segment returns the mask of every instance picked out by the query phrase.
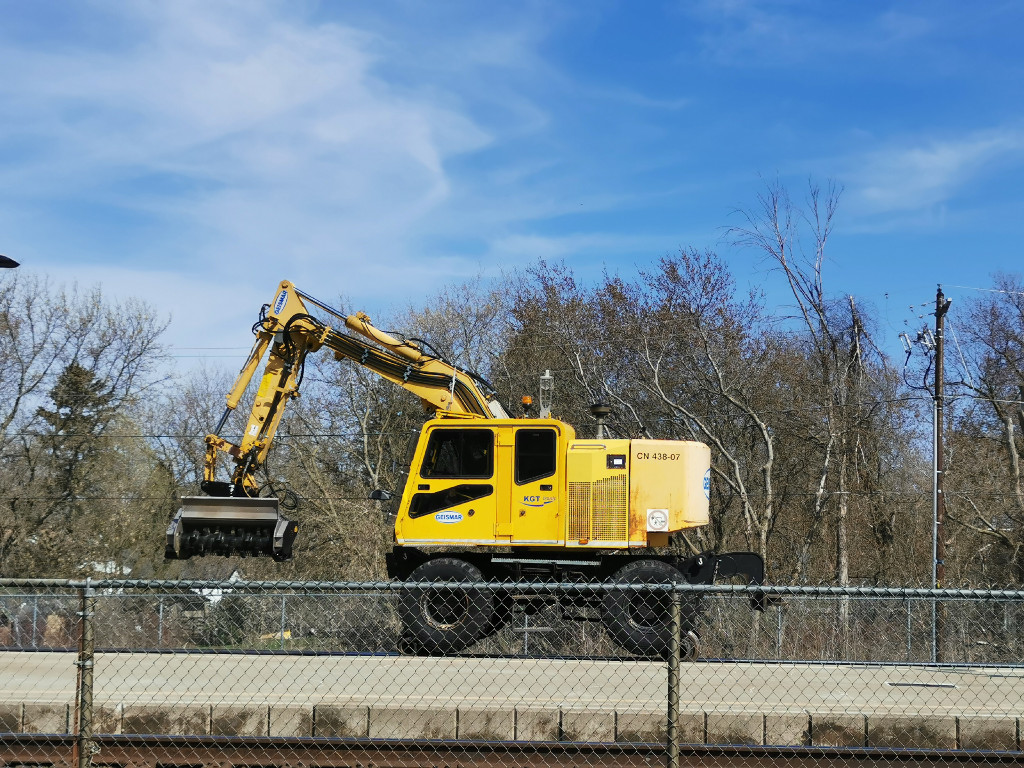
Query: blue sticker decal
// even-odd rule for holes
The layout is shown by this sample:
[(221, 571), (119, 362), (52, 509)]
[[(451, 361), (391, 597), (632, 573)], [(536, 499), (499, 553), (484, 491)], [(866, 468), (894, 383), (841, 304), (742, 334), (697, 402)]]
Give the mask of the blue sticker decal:
[(463, 516), (461, 513), (453, 511), (443, 511), (435, 514), (434, 517), (435, 521), (444, 524), (453, 524), (461, 522), (463, 520)]
[(275, 301), (273, 310), (274, 315), (279, 314), (284, 307), (287, 299), (287, 290), (282, 290), (279, 295)]
[(710, 469), (708, 469), (705, 474), (703, 480), (703, 488), (705, 495), (708, 500), (710, 499)]

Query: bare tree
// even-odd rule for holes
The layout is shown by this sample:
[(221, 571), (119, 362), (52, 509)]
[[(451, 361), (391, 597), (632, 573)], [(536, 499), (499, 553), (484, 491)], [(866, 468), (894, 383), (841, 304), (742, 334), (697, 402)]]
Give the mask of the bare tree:
[(810, 354), (816, 365), (817, 402), (822, 424), (821, 434), (808, 436), (820, 443), (819, 475), (812, 519), (814, 523), (804, 541), (808, 548), (824, 515), (825, 502), (831, 497), (835, 500), (835, 576), (837, 584), (848, 585), (850, 577), (849, 515), (851, 463), (856, 453), (857, 436), (854, 428), (864, 396), (866, 368), (865, 357), (870, 351), (870, 342), (851, 296), (848, 316), (841, 319), (836, 303), (826, 294), (823, 277), (827, 244), (833, 228), (841, 190), (831, 184), (824, 192), (813, 184), (809, 187), (806, 209), (796, 208), (784, 188), (777, 182), (769, 185), (758, 197), (758, 207), (741, 213), (745, 223), (729, 230), (732, 243), (760, 250), (785, 277), (796, 305), (798, 318), (805, 332)]
[[(796, 307), (796, 319), (811, 367), (812, 399), (809, 403), (816, 424), (803, 437), (818, 448), (815, 454), (807, 454), (808, 466), (816, 467), (817, 477), (809, 522), (792, 577), (799, 580), (810, 549), (827, 523), (834, 536), (834, 582), (844, 587), (851, 581), (852, 517), (855, 499), (871, 506), (858, 466), (867, 459), (865, 447), (887, 406), (879, 396), (893, 379), (887, 359), (876, 348), (852, 296), (842, 303), (833, 299), (826, 291), (824, 280), (827, 248), (834, 226), (841, 190), (831, 183), (824, 191), (811, 182), (803, 208), (794, 205), (784, 187), (777, 182), (768, 184), (754, 209), (740, 212), (743, 223), (728, 230), (732, 244), (758, 249), (785, 278)], [(849, 601), (840, 602), (839, 626), (844, 649), (849, 642)]]
[(953, 414), (951, 436), (950, 486), (947, 501), (948, 517), (970, 535), (961, 536), (956, 549), (962, 561), (960, 579), (985, 583), (1020, 584), (1024, 576), (1024, 484), (1022, 454), (1024, 447), (1024, 283), (1018, 275), (996, 275), (992, 292), (968, 304), (963, 325), (966, 372), (957, 389), (968, 398)]
[[(113, 457), (109, 428), (145, 394), (157, 392), (162, 351), (159, 338), (166, 325), (146, 305), (131, 300), (121, 303), (107, 301), (98, 288), (84, 292), (53, 285), (44, 278), (16, 275), (4, 278), (0, 298), (0, 384), (8, 395), (0, 409), (0, 455), (4, 459), (0, 473), (0, 574), (51, 572), (61, 560), (43, 556), (47, 548), (74, 543), (74, 528), (68, 520), (82, 515), (81, 497), (100, 501), (110, 492), (98, 484), (100, 455)], [(81, 397), (91, 401), (95, 419), (70, 419)]]
[[(771, 563), (769, 541), (776, 519), (776, 494), (775, 489), (776, 439), (764, 411), (763, 380), (779, 349), (763, 321), (759, 296), (737, 297), (734, 282), (726, 266), (714, 253), (690, 251), (662, 258), (657, 272), (643, 274), (635, 287), (622, 295), (631, 295), (625, 315), (635, 353), (624, 350), (633, 364), (636, 384), (654, 398), (661, 433), (668, 437), (696, 440), (712, 445), (718, 515), (714, 515), (713, 540), (693, 543), (694, 548), (716, 546), (740, 533), (746, 547), (754, 548)], [(737, 506), (739, 531), (729, 531), (727, 510)]]
[(581, 285), (565, 265), (540, 261), (524, 273), (510, 292), (514, 297), (509, 309), (510, 329), (499, 368), (506, 390), (521, 395), (537, 393), (540, 376), (549, 369), (556, 375), (554, 415), (575, 426), (580, 433), (589, 435), (593, 422), (590, 407), (598, 401), (616, 406), (610, 415), (609, 426), (615, 435), (626, 436), (643, 433), (646, 427), (641, 416), (631, 405), (630, 393), (633, 389), (626, 360), (615, 352), (626, 341), (627, 333), (618, 316), (615, 298)]

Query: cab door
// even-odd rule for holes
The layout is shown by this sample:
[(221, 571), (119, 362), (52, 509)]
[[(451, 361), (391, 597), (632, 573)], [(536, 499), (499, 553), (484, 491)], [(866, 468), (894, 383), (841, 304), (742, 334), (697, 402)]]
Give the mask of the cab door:
[(497, 511), (495, 487), (495, 437), (493, 429), (474, 427), (444, 427), (429, 427), (425, 448), (417, 468), (417, 476), (410, 478), (407, 494), (412, 494), (395, 530), (400, 543), (475, 544), (492, 543), (494, 523)]
[(551, 546), (564, 543), (564, 529), (559, 502), (559, 492), (563, 470), (558, 464), (559, 432), (554, 426), (539, 426), (516, 427), (514, 438), (511, 492), (509, 500), (513, 545)]

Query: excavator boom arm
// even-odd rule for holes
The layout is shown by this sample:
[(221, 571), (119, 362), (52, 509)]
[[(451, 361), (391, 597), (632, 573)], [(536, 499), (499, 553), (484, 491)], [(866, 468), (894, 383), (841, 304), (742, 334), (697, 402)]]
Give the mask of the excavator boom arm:
[[(186, 557), (181, 548), (184, 527), (193, 532), (191, 548), (203, 551), (230, 547), (216, 536), (232, 524), (251, 526), (257, 515), (246, 515), (244, 498), (254, 499), (260, 494), (255, 472), (263, 465), (288, 401), (298, 395), (306, 356), (326, 346), (339, 359), (349, 359), (418, 396), (426, 408), (433, 409), (441, 416), (488, 419), (508, 417), (504, 409), (478, 387), (479, 377), (423, 350), (419, 345), (377, 329), (363, 312), (346, 316), (286, 281), (280, 282), (272, 304), (266, 305), (255, 327), (256, 341), (227, 396), (226, 410), (214, 432), (207, 436), (203, 491), (215, 497), (241, 497), (226, 518), (223, 508), (205, 515), (203, 497), (189, 498), (190, 507), (175, 531), (168, 529), (168, 557)], [(263, 371), (241, 440), (237, 445), (220, 435), (231, 412), (236, 409), (262, 362)], [(217, 481), (218, 458), (225, 453), (235, 463), (230, 482)], [(262, 542), (257, 547), (276, 538), (268, 534), (258, 538), (232, 528), (222, 537), (234, 542), (243, 539)], [(309, 313), (309, 303), (340, 320), (339, 326), (355, 334), (344, 333)], [(267, 517), (266, 509), (260, 509), (260, 520)]]
[[(241, 442), (236, 447), (222, 439), (218, 429), (206, 439), (209, 447), (205, 479), (214, 483), (216, 453), (227, 452), (234, 456), (240, 471), (234, 479), (235, 486), (241, 483), (246, 495), (254, 495), (253, 472), (265, 459), (288, 400), (298, 395), (306, 355), (323, 347), (333, 350), (336, 358), (351, 360), (418, 396), (426, 408), (432, 408), (442, 415), (482, 418), (503, 417), (507, 415), (497, 402), (488, 398), (478, 387), (472, 375), (437, 357), (426, 353), (418, 345), (376, 329), (364, 313), (346, 316), (295, 288), (289, 281), (279, 284), (275, 301), (257, 325), (259, 329), (253, 348), (227, 398), (227, 409), (220, 426), (225, 423), (227, 414), (237, 406), (263, 358), (267, 358), (261, 379)], [(341, 332), (310, 315), (305, 300), (312, 303), (343, 321), (345, 328), (360, 334), (363, 338)]]
[[(264, 307), (254, 330), (257, 338), (236, 380), (227, 393), (226, 410), (212, 433), (206, 436), (206, 455), (202, 488), (210, 496), (182, 499), (182, 508), (167, 529), (166, 558), (178, 559), (207, 554), (267, 554), (277, 559), (288, 559), (299, 525), (281, 515), (275, 499), (258, 499), (260, 491), (255, 472), (263, 465), (289, 400), (298, 396), (306, 355), (327, 346), (338, 359), (348, 359), (418, 396), (426, 408), (442, 416), (483, 419), (507, 418), (505, 410), (476, 385), (483, 380), (424, 350), (420, 345), (376, 329), (365, 313), (345, 315), (285, 281), (279, 285), (272, 302)], [(229, 416), (238, 406), (261, 365), (262, 373), (242, 439), (236, 444), (220, 435)], [(216, 480), (219, 456), (226, 454), (234, 465), (229, 482)], [(310, 304), (339, 319), (339, 327), (354, 333), (343, 333), (310, 313)]]

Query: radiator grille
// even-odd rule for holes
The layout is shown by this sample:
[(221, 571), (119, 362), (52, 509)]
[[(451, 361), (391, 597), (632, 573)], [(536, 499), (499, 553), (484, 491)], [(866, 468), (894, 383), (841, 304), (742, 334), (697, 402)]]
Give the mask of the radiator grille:
[(627, 485), (625, 475), (599, 480), (593, 483), (571, 481), (568, 485), (568, 510), (566, 536), (567, 541), (591, 540), (596, 541), (625, 541), (628, 537), (628, 518)]
[(621, 541), (628, 538), (628, 525), (627, 488), (625, 474), (620, 476), (597, 481), (593, 483), (592, 493), (593, 501), (591, 539), (601, 541)]
[(591, 484), (587, 482), (568, 482), (568, 507), (567, 530), (566, 536), (568, 541), (576, 541), (589, 538), (590, 528)]

